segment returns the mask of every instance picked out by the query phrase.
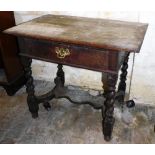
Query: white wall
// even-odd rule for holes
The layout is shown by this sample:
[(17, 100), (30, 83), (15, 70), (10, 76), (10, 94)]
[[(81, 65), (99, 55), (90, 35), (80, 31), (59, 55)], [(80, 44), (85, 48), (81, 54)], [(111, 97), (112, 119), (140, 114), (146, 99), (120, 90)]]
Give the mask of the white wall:
[[(41, 12), (34, 11), (32, 12), (25, 11), (21, 12), (15, 12), (15, 16), (17, 24), (48, 13), (55, 14), (59, 14), (72, 15), (89, 17), (93, 17), (113, 19), (128, 21), (144, 22), (149, 23), (148, 30), (146, 36), (140, 53), (136, 55), (133, 78), (132, 82), (131, 91), (131, 98), (133, 98), (139, 103), (155, 104), (155, 80), (154, 82), (155, 76), (155, 34), (155, 12), (99, 12), (101, 11), (95, 12), (56, 12), (39, 11)], [(64, 68), (66, 75), (66, 84), (73, 85), (84, 86), (89, 88), (98, 89), (102, 89), (101, 77), (101, 73), (87, 70), (70, 67), (65, 66)], [(38, 61), (33, 61), (33, 73), (35, 79), (48, 80), (53, 81), (56, 73), (56, 65), (54, 64)], [(129, 65), (128, 84), (129, 84), (132, 62), (132, 56), (131, 54)]]

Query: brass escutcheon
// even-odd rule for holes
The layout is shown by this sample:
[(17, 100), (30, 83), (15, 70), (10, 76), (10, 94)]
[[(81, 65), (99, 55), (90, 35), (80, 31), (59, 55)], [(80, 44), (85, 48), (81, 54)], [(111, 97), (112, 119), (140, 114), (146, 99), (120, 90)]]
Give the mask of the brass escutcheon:
[(57, 57), (61, 59), (65, 58), (66, 56), (70, 55), (70, 52), (68, 48), (64, 48), (60, 47), (61, 48), (57, 47), (55, 49), (56, 54), (57, 52)]

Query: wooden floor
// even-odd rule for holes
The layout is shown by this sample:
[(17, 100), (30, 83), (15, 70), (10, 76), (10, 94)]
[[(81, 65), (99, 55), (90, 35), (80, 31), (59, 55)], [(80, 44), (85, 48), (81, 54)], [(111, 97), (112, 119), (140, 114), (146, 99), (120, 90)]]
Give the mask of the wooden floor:
[[(2, 88), (0, 88), (0, 143), (44, 143), (42, 144), (51, 143), (49, 144), (58, 143), (56, 144), (63, 143), (102, 143), (102, 144), (106, 143), (103, 138), (101, 124), (102, 117), (100, 111), (95, 110), (91, 107), (87, 105), (77, 106), (64, 99), (51, 101), (52, 109), (50, 112), (45, 111), (45, 109), (40, 104), (39, 119), (32, 119), (27, 107), (26, 102), (26, 97), (25, 88), (21, 89), (14, 97), (7, 96)], [(118, 106), (115, 108), (115, 112), (116, 122), (114, 127), (113, 138), (109, 143), (155, 143), (155, 135), (154, 131), (155, 117), (155, 107), (147, 106), (144, 104), (138, 104), (133, 110), (129, 110), (125, 107), (123, 114)], [(35, 85), (37, 85), (36, 90), (38, 93), (42, 93), (44, 89), (45, 91), (50, 88), (52, 84), (48, 82), (35, 81)], [(77, 89), (77, 87), (72, 87), (72, 89)]]

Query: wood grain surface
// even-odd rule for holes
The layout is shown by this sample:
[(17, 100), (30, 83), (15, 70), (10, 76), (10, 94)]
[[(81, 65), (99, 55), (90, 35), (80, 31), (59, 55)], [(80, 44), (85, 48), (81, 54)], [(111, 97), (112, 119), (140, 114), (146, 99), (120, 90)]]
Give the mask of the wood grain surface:
[(33, 38), (44, 40), (48, 40), (58, 42), (68, 43), (72, 44), (81, 45), (103, 49), (109, 49), (115, 51), (138, 52), (139, 52), (147, 29), (147, 24), (138, 23), (134, 22), (127, 22), (123, 21), (111, 20), (95, 18), (90, 18), (70, 16), (56, 15), (45, 15), (40, 17), (24, 23), (9, 29), (4, 32), (18, 36)]

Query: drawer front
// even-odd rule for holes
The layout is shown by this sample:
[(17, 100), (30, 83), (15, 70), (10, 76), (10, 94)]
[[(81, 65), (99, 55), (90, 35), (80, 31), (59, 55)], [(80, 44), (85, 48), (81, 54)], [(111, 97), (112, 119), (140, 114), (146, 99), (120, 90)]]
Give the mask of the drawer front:
[(66, 65), (77, 67), (84, 68), (92, 70), (100, 71), (104, 71), (108, 69), (108, 51), (100, 51), (83, 47), (55, 43), (47, 42), (49, 41), (44, 41), (22, 38), (20, 38), (19, 41), (20, 48), (21, 54), (22, 55), (30, 57), (36, 59), (47, 61), (55, 63), (60, 63)]

